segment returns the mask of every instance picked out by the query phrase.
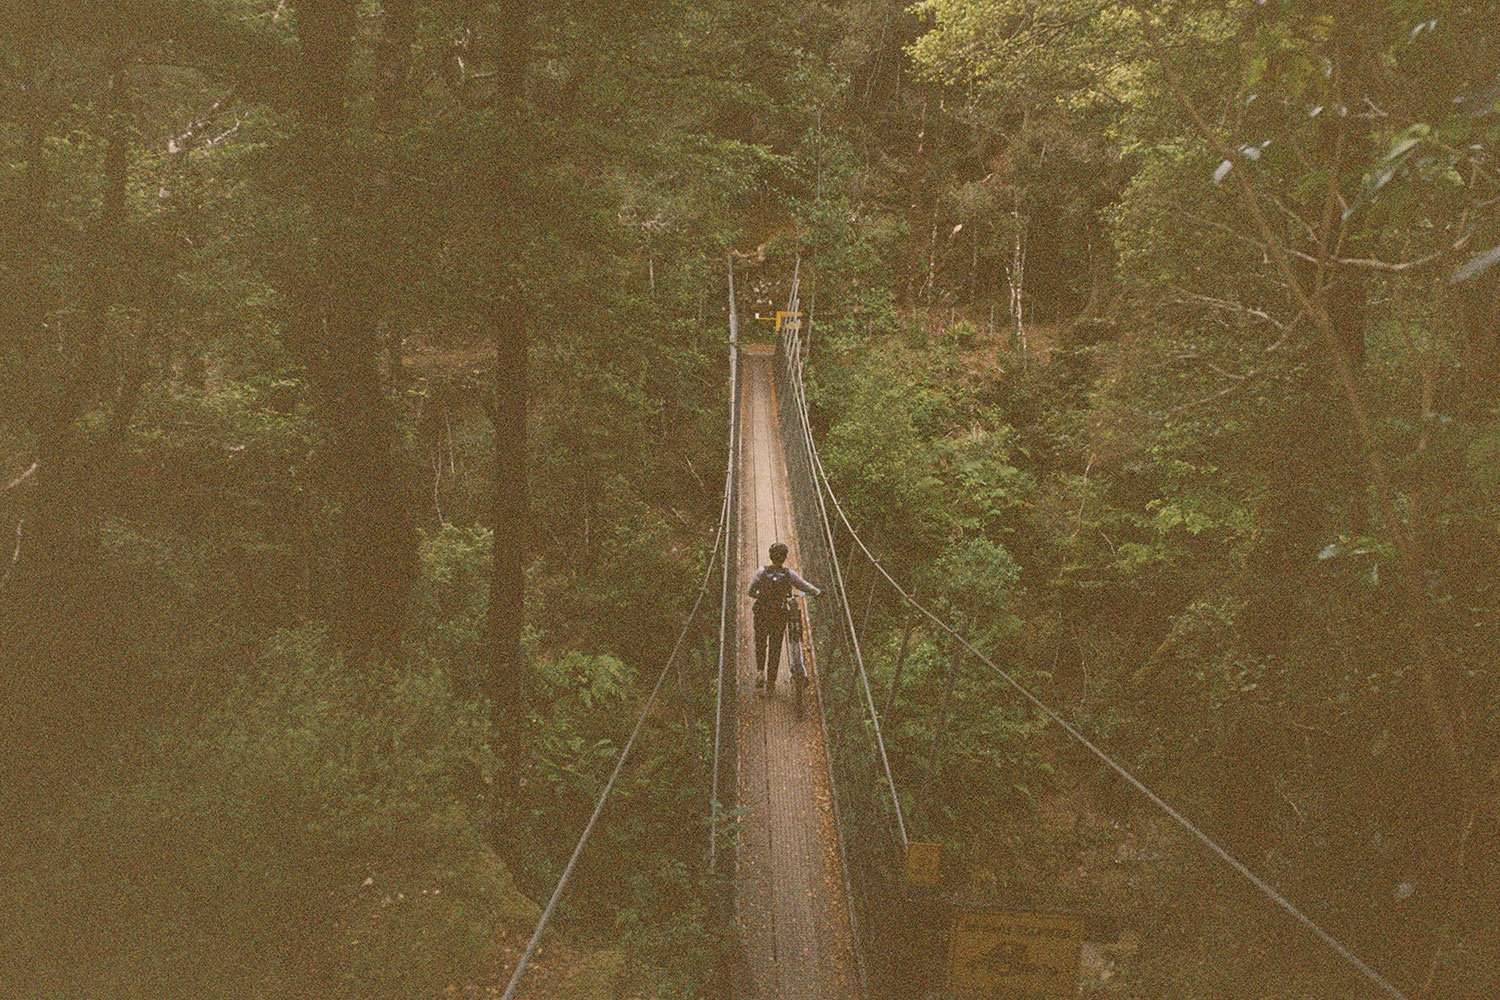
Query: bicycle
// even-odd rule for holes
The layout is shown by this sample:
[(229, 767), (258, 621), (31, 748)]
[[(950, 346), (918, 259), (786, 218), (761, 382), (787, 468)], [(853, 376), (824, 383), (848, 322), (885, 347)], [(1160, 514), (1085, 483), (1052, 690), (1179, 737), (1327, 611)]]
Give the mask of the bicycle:
[(789, 672), (793, 682), (794, 711), (799, 721), (803, 716), (804, 691), (807, 681), (807, 674), (804, 656), (803, 639), (805, 621), (799, 598), (794, 594), (786, 599), (787, 622), (786, 627), (786, 641)]

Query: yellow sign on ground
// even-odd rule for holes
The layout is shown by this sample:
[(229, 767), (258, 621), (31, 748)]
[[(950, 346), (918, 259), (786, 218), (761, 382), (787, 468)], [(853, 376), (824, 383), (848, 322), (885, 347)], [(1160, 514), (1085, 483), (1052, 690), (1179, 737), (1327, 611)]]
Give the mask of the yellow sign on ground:
[(959, 1000), (1072, 1000), (1076, 995), (1083, 920), (1077, 915), (1040, 913), (990, 908), (955, 911), (950, 935), (947, 992)]
[(800, 330), (801, 312), (794, 312), (778, 311), (775, 316), (775, 327), (778, 335), (788, 329)]
[(905, 884), (909, 887), (931, 888), (940, 885), (942, 849), (940, 843), (908, 842), (907, 847), (904, 875)]

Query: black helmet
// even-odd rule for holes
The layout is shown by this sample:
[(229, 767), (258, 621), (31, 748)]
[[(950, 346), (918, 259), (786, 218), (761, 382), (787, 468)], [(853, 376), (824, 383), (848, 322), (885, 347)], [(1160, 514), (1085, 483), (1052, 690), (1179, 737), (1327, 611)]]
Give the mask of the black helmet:
[(769, 555), (772, 562), (779, 565), (784, 562), (788, 554), (788, 549), (787, 545), (781, 542), (776, 542), (771, 545), (769, 551)]

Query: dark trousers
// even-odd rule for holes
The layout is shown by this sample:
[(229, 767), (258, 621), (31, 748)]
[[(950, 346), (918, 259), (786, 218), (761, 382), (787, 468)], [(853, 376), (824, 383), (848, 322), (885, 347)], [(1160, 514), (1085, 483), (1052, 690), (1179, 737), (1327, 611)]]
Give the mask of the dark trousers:
[(756, 664), (758, 671), (767, 671), (768, 682), (774, 683), (778, 673), (781, 650), (787, 620), (784, 614), (755, 614), (754, 619), (754, 633)]

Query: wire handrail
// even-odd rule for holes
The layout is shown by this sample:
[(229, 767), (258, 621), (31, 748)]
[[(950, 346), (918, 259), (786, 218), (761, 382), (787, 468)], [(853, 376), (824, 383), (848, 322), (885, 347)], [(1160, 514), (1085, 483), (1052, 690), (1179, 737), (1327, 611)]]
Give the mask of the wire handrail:
[(729, 332), (729, 428), (724, 493), (724, 555), (722, 570), (718, 656), (716, 680), (713, 770), (710, 804), (710, 824), (707, 867), (712, 874), (718, 872), (718, 845), (726, 791), (731, 797), (735, 793), (725, 778), (726, 758), (732, 750), (726, 750), (726, 743), (733, 743), (733, 721), (725, 716), (734, 712), (733, 699), (728, 696), (735, 664), (731, 652), (736, 645), (737, 607), (735, 600), (738, 544), (738, 471), (742, 434), (739, 393), (739, 373), (738, 320), (732, 256), (728, 261)]
[(722, 556), (724, 596), (721, 600), (719, 667), (719, 690), (715, 729), (715, 749), (709, 869), (713, 872), (720, 810), (719, 791), (721, 740), (724, 712), (725, 651), (733, 625), (724, 620), (723, 608), (732, 590), (735, 537), (736, 463), (739, 445), (737, 316), (734, 309), (731, 264), (730, 277), (730, 381), (731, 385), (730, 438), (724, 493), (709, 558), (693, 606), (625, 744), (564, 869), (511, 976), (501, 1000), (512, 1000), (546, 929), (600, 818), (661, 690), (700, 612), (716, 567)]
[[(839, 598), (839, 604), (850, 645), (851, 655), (859, 675), (867, 709), (872, 723), (874, 742), (885, 777), (899, 836), (901, 848), (905, 849), (909, 842), (904, 816), (885, 745), (884, 736), (870, 683), (852, 610), (849, 605), (848, 596), (829, 518), (819, 487), (815, 492), (824, 534), (828, 542), (830, 558)], [(792, 381), (798, 416), (812, 466), (815, 472), (814, 486), (827, 482), (820, 477), (822, 467), (813, 438), (801, 378), (801, 370)], [(789, 335), (785, 351), (786, 359), (800, 358), (800, 330)]]
[(511, 1000), (522, 978), (573, 872), (612, 793), (617, 780), (649, 716), (656, 699), (696, 619), (719, 555), (728, 512), (727, 496), (723, 504), (711, 556), (693, 607), (683, 628), (678, 635), (671, 654), (667, 659), (611, 774), (596, 802), (594, 809), (540, 918), (518, 965), (514, 970), (502, 1000)]
[[(814, 446), (800, 385), (800, 335), (805, 328), (798, 320), (801, 267), (799, 259), (792, 281), (776, 351), (776, 394), (780, 430), (787, 467), (791, 505), (803, 569), (828, 588), (832, 604), (828, 614), (812, 617), (812, 638), (819, 652), (815, 679), (821, 696), (817, 700), (830, 776), (830, 794), (861, 986), (865, 993), (889, 971), (888, 951), (876, 943), (886, 940), (882, 926), (892, 918), (896, 881), (907, 848), (904, 812), (885, 750), (878, 714), (868, 714), (870, 699), (854, 697), (861, 687), (868, 689), (868, 678), (844, 569), (837, 556), (831, 520), (818, 490), (810, 454)], [(836, 696), (835, 686), (849, 685), (849, 697)]]

